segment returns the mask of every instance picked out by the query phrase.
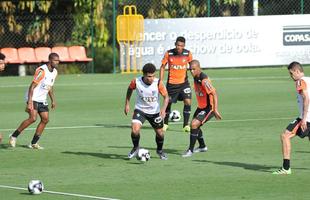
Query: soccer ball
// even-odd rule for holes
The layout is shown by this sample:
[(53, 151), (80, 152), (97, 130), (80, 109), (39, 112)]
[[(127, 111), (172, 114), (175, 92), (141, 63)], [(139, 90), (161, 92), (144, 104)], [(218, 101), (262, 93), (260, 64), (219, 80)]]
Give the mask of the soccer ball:
[(137, 156), (136, 155), (137, 160), (144, 162), (148, 161), (150, 158), (150, 154), (149, 150), (141, 148), (142, 149), (139, 149)]
[(169, 116), (170, 121), (176, 122), (181, 120), (181, 115), (179, 111), (177, 110), (173, 110), (169, 115)]
[(44, 187), (43, 183), (39, 180), (31, 180), (28, 185), (28, 189), (29, 193), (34, 194), (41, 194), (43, 192), (44, 188)]

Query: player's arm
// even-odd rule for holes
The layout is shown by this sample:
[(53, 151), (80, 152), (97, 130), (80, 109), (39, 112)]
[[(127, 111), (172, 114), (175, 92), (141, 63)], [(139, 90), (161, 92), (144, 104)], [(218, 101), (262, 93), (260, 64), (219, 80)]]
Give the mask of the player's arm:
[(218, 110), (218, 96), (216, 90), (212, 85), (210, 80), (208, 79), (204, 79), (202, 83), (202, 84), (206, 91), (210, 96), (212, 98), (213, 102), (212, 108), (216, 119), (218, 120), (222, 119), (222, 117)]
[(51, 100), (51, 108), (54, 109), (56, 108), (56, 104), (54, 92), (53, 86), (52, 86), (48, 93)]
[(307, 89), (304, 89), (300, 91), (300, 93), (303, 99), (303, 116), (301, 122), (301, 128), (304, 132), (307, 128), (307, 119), (309, 104), (309, 98), (308, 94)]
[(136, 87), (136, 80), (134, 80), (136, 79), (132, 80), (127, 90), (125, 101), (125, 105), (124, 112), (126, 116), (129, 112), (130, 110), (130, 99), (132, 95), (133, 91)]
[(162, 61), (162, 63), (160, 69), (160, 80), (164, 81), (162, 80), (164, 80), (164, 75), (165, 69), (166, 63), (167, 65), (169, 55), (168, 52), (166, 52), (164, 57)]
[(163, 97), (164, 98), (162, 108), (161, 106), (160, 114), (162, 118), (164, 118), (166, 114), (166, 109), (168, 105), (169, 101), (169, 96), (166, 88), (162, 81), (160, 81), (159, 84), (159, 91), (160, 93)]
[(33, 81), (29, 87), (28, 92), (28, 98), (26, 111), (32, 111), (33, 109), (33, 102), (32, 98), (33, 96), (33, 92), (35, 88), (36, 86), (37, 88), (38, 83), (37, 83)]
[(28, 90), (28, 98), (27, 107), (27, 111), (32, 111), (33, 109), (33, 99), (32, 101), (33, 93), (34, 90), (40, 82), (41, 81), (42, 81), (45, 76), (45, 73), (43, 69), (39, 68), (38, 68), (35, 73), (34, 78)]

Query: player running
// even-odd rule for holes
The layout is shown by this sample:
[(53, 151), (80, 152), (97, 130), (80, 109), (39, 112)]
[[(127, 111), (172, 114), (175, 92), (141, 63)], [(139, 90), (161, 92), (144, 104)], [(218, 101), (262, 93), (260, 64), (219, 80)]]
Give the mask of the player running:
[[(163, 126), (163, 119), (165, 116), (165, 111), (169, 101), (169, 97), (166, 89), (162, 81), (155, 77), (156, 68), (153, 64), (149, 63), (144, 65), (143, 70), (143, 76), (141, 76), (132, 80), (127, 90), (124, 112), (127, 115), (130, 109), (130, 100), (133, 90), (136, 90), (136, 99), (135, 108), (132, 119), (132, 125), (131, 136), (133, 147), (131, 151), (129, 152), (128, 157), (130, 159), (137, 155), (139, 149), (140, 131), (143, 123), (148, 120), (154, 130), (156, 134), (156, 138), (157, 150), (156, 152), (162, 160), (167, 160), (167, 157), (163, 150), (164, 137)], [(160, 109), (160, 94), (164, 97), (163, 106)]]
[(164, 80), (164, 73), (166, 65), (168, 64), (168, 74), (167, 83), (166, 83), (169, 96), (169, 103), (166, 110), (166, 114), (164, 122), (164, 131), (168, 130), (168, 125), (169, 115), (171, 111), (171, 104), (179, 101), (183, 101), (184, 105), (183, 110), (183, 131), (188, 132), (190, 131), (189, 121), (191, 109), (191, 90), (190, 85), (188, 81), (187, 72), (188, 64), (192, 59), (192, 55), (190, 51), (184, 48), (185, 46), (185, 37), (177, 37), (175, 44), (176, 47), (167, 51), (164, 56), (160, 70), (160, 80)]
[[(207, 151), (207, 147), (204, 140), (203, 135), (201, 128), (205, 122), (209, 121), (214, 115), (217, 120), (223, 119), (218, 111), (218, 100), (216, 90), (212, 85), (210, 79), (209, 81), (208, 76), (201, 71), (200, 64), (198, 60), (194, 60), (190, 62), (190, 67), (191, 73), (194, 79), (194, 86), (198, 107), (195, 112), (192, 119), (191, 123), (190, 138), (190, 142), (188, 150), (181, 157), (190, 157), (194, 153), (199, 152), (203, 152)], [(197, 139), (198, 141), (199, 145), (195, 150), (194, 147)]]
[(51, 108), (55, 110), (56, 104), (53, 90), (53, 86), (57, 75), (57, 69), (59, 62), (59, 55), (55, 53), (51, 53), (49, 56), (49, 62), (37, 68), (35, 73), (34, 78), (30, 86), (26, 95), (26, 99), (27, 103), (26, 111), (29, 115), (28, 119), (24, 120), (16, 130), (11, 134), (9, 139), (9, 143), (11, 147), (15, 147), (17, 138), (22, 132), (25, 129), (36, 121), (38, 113), (41, 119), (41, 120), (37, 127), (31, 143), (28, 147), (32, 149), (44, 149), (37, 143), (40, 138), (43, 132), (45, 127), (49, 120), (49, 110), (47, 100), (47, 95), (49, 95), (51, 102)]
[(309, 105), (310, 83), (310, 77), (305, 77), (303, 68), (301, 64), (297, 62), (293, 62), (289, 64), (288, 69), (290, 75), (296, 85), (297, 99), (299, 110), (300, 115), (293, 121), (288, 125), (286, 129), (281, 135), (282, 150), (283, 162), (282, 168), (272, 173), (278, 175), (287, 175), (292, 173), (290, 166), (291, 144), (291, 139), (297, 135), (301, 138), (308, 136), (309, 139), (310, 135), (309, 136), (310, 129), (310, 110)]

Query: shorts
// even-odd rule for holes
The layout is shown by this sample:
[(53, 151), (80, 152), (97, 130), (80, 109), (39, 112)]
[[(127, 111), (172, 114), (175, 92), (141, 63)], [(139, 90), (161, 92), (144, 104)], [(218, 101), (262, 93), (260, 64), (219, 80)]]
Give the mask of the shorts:
[(144, 120), (148, 120), (151, 125), (154, 129), (159, 129), (163, 128), (163, 120), (159, 113), (153, 114), (147, 114), (141, 111), (142, 110), (135, 109), (134, 112), (132, 120), (132, 122), (136, 122), (141, 123), (141, 125), (146, 121)]
[(33, 105), (34, 109), (38, 111), (38, 113), (45, 112), (49, 112), (48, 104), (46, 103), (33, 101)]
[(203, 124), (208, 121), (213, 117), (214, 117), (214, 114), (212, 110), (211, 111), (211, 107), (207, 107), (202, 109), (201, 108), (197, 108), (193, 116), (193, 118), (194, 118), (202, 122), (202, 124)]
[(309, 136), (310, 130), (310, 124), (308, 121), (307, 124), (307, 129), (304, 131), (303, 132), (300, 126), (301, 119), (299, 118), (297, 118), (289, 124), (286, 129), (291, 132), (296, 134), (297, 135), (301, 138), (303, 138), (307, 136)]
[(185, 99), (190, 99), (192, 98), (192, 94), (190, 85), (188, 81), (185, 82), (181, 84), (171, 84), (167, 83), (167, 89), (169, 96), (169, 102), (171, 103), (175, 103), (178, 101), (182, 101)]

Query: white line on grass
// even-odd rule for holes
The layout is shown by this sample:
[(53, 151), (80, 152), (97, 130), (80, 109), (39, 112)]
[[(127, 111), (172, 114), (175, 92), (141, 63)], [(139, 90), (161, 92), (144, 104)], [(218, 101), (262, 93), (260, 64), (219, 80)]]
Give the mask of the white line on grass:
[[(94, 125), (76, 126), (72, 126), (54, 127), (47, 127), (44, 129), (48, 130), (52, 130), (69, 129), (78, 129), (97, 128), (108, 128), (113, 127), (117, 128), (119, 126), (130, 126), (130, 124), (118, 124), (112, 125), (106, 124), (108, 125)], [(286, 117), (287, 118), (264, 118), (258, 119), (260, 118), (254, 119), (242, 119), (230, 120), (212, 121), (207, 122), (209, 123), (223, 123), (238, 122), (242, 122), (261, 121), (266, 121), (285, 120), (291, 120), (295, 119), (291, 117), (290, 118)], [(0, 131), (15, 131), (16, 129), (17, 128), (12, 129), (12, 128), (8, 129), (0, 129)], [(37, 128), (28, 128), (24, 131), (32, 131), (36, 129)], [(173, 122), (173, 124), (181, 124), (184, 122)]]
[[(231, 77), (217, 78), (215, 77), (210, 79), (215, 80), (222, 80), (220, 81), (229, 80), (257, 80), (266, 79), (270, 80), (275, 79), (287, 79), (289, 80), (288, 76), (263, 76), (259, 77)], [(114, 82), (106, 82), (88, 83), (80, 83), (76, 84), (72, 83), (63, 83), (56, 84), (56, 88), (58, 85), (59, 87), (63, 86), (67, 87), (74, 86), (89, 86), (108, 85), (121, 85), (128, 84), (128, 82), (116, 82), (112, 81)], [(17, 85), (12, 84), (10, 85), (0, 85), (0, 88), (12, 88), (23, 87), (27, 87), (30, 85), (28, 84), (15, 84)]]
[[(118, 199), (110, 198), (106, 197), (102, 197), (87, 195), (78, 194), (70, 193), (59, 192), (44, 190), (44, 193), (55, 194), (61, 195), (72, 196), (84, 198), (96, 199), (107, 200), (120, 200)], [(0, 185), (0, 188), (5, 188), (12, 189), (23, 190), (28, 191), (28, 189), (27, 188), (17, 187), (2, 185)]]

